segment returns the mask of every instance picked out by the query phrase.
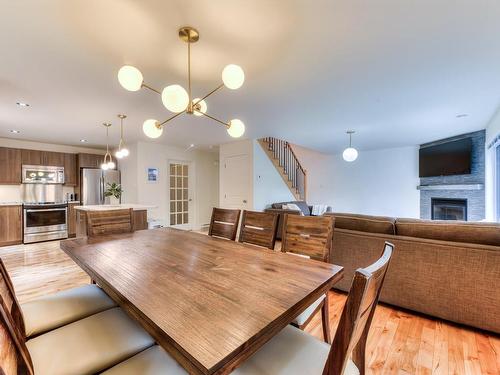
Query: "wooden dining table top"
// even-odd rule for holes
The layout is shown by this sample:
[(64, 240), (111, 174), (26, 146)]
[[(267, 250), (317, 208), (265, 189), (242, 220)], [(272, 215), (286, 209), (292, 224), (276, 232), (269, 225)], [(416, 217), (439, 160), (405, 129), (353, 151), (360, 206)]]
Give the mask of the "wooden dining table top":
[(137, 320), (155, 339), (166, 350), (189, 372), (195, 374), (228, 374), (263, 345), (337, 282), (342, 276), (343, 268), (339, 266), (191, 232), (165, 228), (116, 235), (106, 235), (102, 237), (69, 239), (61, 242), (61, 248), (133, 318)]

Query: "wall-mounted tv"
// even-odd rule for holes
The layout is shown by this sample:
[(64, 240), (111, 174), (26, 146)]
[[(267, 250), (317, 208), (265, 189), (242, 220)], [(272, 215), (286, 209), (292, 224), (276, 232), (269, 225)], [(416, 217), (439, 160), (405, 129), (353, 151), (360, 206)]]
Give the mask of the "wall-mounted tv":
[(458, 140), (420, 148), (419, 153), (419, 177), (425, 177), (455, 175), (467, 174), (471, 174), (471, 162), (472, 142), (472, 138), (464, 138)]

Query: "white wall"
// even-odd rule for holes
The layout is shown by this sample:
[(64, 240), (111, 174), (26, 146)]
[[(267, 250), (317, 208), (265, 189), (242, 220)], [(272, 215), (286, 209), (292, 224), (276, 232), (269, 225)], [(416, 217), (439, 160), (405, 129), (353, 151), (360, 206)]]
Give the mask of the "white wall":
[[(127, 203), (137, 203), (151, 205), (158, 207), (149, 212), (149, 219), (158, 219), (165, 225), (169, 224), (169, 193), (168, 164), (170, 160), (191, 162), (195, 189), (190, 191), (192, 202), (192, 221), (194, 229), (198, 229), (203, 225), (208, 224), (210, 220), (211, 208), (218, 205), (218, 157), (217, 153), (201, 151), (194, 149), (187, 151), (182, 148), (147, 142), (139, 142), (130, 146), (131, 155), (125, 160), (120, 162), (120, 168), (122, 172), (122, 185), (124, 192), (122, 202)], [(159, 178), (157, 183), (147, 183), (147, 167), (159, 168)]]
[[(28, 149), (48, 151), (74, 153), (81, 153), (104, 154), (105, 151), (99, 149), (53, 144), (5, 138), (0, 138), (0, 147), (6, 147), (24, 149)], [(21, 202), (22, 199), (21, 194), (21, 185), (0, 185), (0, 202)], [(63, 196), (65, 197), (67, 193), (73, 193), (75, 188), (63, 186)]]
[(486, 141), (485, 148), (486, 146), (485, 161), (485, 216), (487, 221), (500, 221), (500, 217), (496, 217), (495, 209), (496, 205), (495, 186), (496, 174), (495, 170), (496, 166), (495, 161), (495, 147), (487, 148), (490, 144), (500, 132), (500, 107), (486, 128)]
[(294, 196), (277, 171), (275, 166), (264, 151), (259, 143), (255, 139), (253, 142), (253, 175), (253, 208), (258, 211), (262, 211), (272, 203), (278, 202), (291, 201), (295, 200)]
[(419, 184), (418, 171), (418, 147), (411, 147), (387, 149), (368, 151), (360, 151), (358, 159), (354, 162), (350, 163), (344, 161), (341, 155), (328, 155), (294, 145), (294, 151), (308, 173), (308, 194), (307, 201), (311, 204), (327, 204), (332, 206), (335, 212), (346, 212), (376, 215), (419, 218), (420, 195), (416, 188)]

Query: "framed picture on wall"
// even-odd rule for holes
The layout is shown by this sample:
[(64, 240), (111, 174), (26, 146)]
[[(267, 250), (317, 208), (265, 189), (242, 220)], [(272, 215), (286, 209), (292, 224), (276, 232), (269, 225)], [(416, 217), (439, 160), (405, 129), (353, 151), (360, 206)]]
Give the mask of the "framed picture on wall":
[(159, 171), (158, 168), (147, 167), (147, 182), (150, 183), (154, 183), (158, 182), (159, 175)]

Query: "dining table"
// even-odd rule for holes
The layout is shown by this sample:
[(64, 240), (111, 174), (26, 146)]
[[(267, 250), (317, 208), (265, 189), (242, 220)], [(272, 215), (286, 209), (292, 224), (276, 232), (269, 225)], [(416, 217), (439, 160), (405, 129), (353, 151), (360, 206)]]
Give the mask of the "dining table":
[(229, 374), (319, 298), (326, 293), (341, 279), (344, 270), (341, 266), (309, 259), (190, 231), (167, 228), (161, 228), (128, 233), (76, 238), (61, 241), (60, 247), (72, 259), (133, 319), (137, 321), (189, 374)]

